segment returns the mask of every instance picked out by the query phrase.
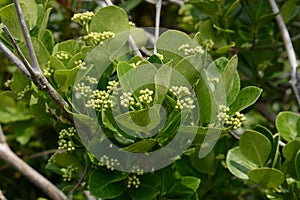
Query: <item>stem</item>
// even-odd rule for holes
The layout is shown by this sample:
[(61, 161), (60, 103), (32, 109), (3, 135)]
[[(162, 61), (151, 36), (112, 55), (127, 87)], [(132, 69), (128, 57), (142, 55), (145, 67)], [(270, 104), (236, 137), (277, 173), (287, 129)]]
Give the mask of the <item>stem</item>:
[(88, 171), (88, 166), (87, 164), (82, 175), (79, 181), (78, 182), (72, 189), (69, 193), (68, 196), (69, 199), (71, 200), (74, 192), (80, 185), (83, 181), (85, 176), (86, 176), (86, 175)]
[(32, 67), (36, 72), (42, 73), (40, 68), (39, 67), (38, 61), (34, 50), (33, 46), (28, 29), (27, 28), (26, 24), (21, 8), (18, 0), (14, 0), (14, 3), (18, 17), (20, 25), (21, 25), (22, 32), (27, 46), (30, 58)]
[(291, 70), (291, 79), (290, 83), (291, 85), (297, 100), (298, 105), (300, 108), (300, 92), (298, 86), (298, 74), (297, 70), (298, 66), (296, 56), (290, 36), (288, 31), (286, 27), (283, 19), (281, 14), (278, 12), (280, 12), (276, 3), (275, 0), (269, 0), (269, 2), (273, 12), (277, 14), (276, 19), (278, 25), (281, 33), (283, 42), (286, 50), (287, 52)]
[(0, 200), (7, 200), (7, 199), (3, 194), (2, 190), (0, 190)]
[(55, 200), (67, 200), (67, 198), (63, 192), (61, 191), (54, 185), (48, 180), (35, 170), (26, 163), (21, 159), (11, 150), (6, 142), (5, 136), (2, 129), (1, 124), (0, 126), (0, 137), (1, 141), (0, 146), (0, 159), (7, 163), (8, 163), (21, 173), (30, 181), (44, 192), (51, 198)]
[(34, 73), (34, 72), (31, 67), (29, 63), (20, 49), (17, 44), (7, 27), (4, 24), (2, 28), (2, 29), (8, 37), (16, 51), (19, 56), (25, 67), (31, 75), (32, 74)]
[(162, 0), (157, 0), (156, 5), (156, 10), (155, 25), (155, 37), (154, 42), (155, 40), (154, 45), (154, 54), (158, 53), (157, 52), (157, 46), (156, 46), (159, 35), (160, 21), (161, 10)]
[(15, 64), (21, 72), (25, 75), (30, 79), (31, 79), (31, 75), (30, 74), (24, 65), (10, 50), (0, 41), (0, 50), (4, 52), (3, 53), (9, 58), (9, 60)]

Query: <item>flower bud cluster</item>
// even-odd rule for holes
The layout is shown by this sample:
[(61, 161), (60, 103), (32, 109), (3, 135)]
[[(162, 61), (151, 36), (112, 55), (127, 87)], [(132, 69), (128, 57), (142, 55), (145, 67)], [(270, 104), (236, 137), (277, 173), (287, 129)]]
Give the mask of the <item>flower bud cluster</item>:
[(110, 159), (107, 155), (103, 155), (100, 159), (98, 163), (98, 166), (106, 166), (107, 168), (108, 169), (112, 171), (114, 170), (114, 167), (120, 165), (119, 161), (116, 159), (112, 159), (112, 158)]
[(213, 40), (211, 39), (205, 39), (202, 43), (202, 44), (208, 52), (210, 50), (213, 48), (214, 44)]
[(70, 127), (67, 129), (62, 129), (59, 134), (58, 147), (58, 149), (62, 150), (66, 150), (70, 152), (75, 150), (74, 144), (71, 139), (76, 133), (76, 129), (74, 127)]
[(141, 64), (141, 61), (137, 61), (136, 63), (130, 63), (129, 65), (133, 67), (134, 68), (135, 68)]
[(241, 127), (243, 122), (246, 121), (246, 117), (242, 114), (238, 112), (237, 112), (232, 116), (231, 117), (228, 115), (229, 109), (230, 111), (229, 107), (228, 107), (224, 105), (220, 105), (219, 108), (220, 111), (219, 112), (217, 116), (217, 117), (219, 121), (223, 121), (225, 126), (226, 127), (234, 129), (237, 129)]
[(90, 11), (87, 12), (74, 14), (72, 18), (70, 19), (73, 21), (83, 26), (87, 24), (87, 23), (91, 21), (94, 15), (94, 13), (92, 12), (88, 12)]
[(143, 169), (140, 169), (138, 165), (137, 165), (133, 167), (131, 171), (132, 173), (136, 173), (138, 175), (143, 175), (144, 173)]
[(121, 96), (120, 97), (120, 103), (123, 107), (128, 108), (130, 106), (134, 105), (135, 103), (133, 96), (132, 98), (132, 93), (130, 92), (123, 92)]
[(203, 47), (197, 46), (193, 48), (189, 46), (191, 45), (187, 44), (184, 44), (182, 45), (177, 49), (184, 52), (184, 55), (188, 56), (191, 55), (200, 54), (201, 56), (204, 52), (205, 51), (201, 48)]
[(130, 23), (128, 23), (130, 27), (135, 27), (136, 26), (134, 22), (130, 21), (128, 22)]
[(85, 67), (86, 63), (81, 60), (76, 61), (74, 62), (76, 66), (74, 67), (77, 67), (82, 70), (85, 70), (86, 69), (86, 65)]
[(219, 83), (220, 79), (216, 77), (214, 78), (208, 78), (208, 82), (209, 81), (213, 83)]
[(107, 91), (110, 95), (118, 85), (119, 83), (117, 81), (113, 80), (114, 81), (108, 81), (108, 84), (106, 88), (107, 88)]
[(140, 182), (139, 178), (135, 175), (131, 176), (128, 177), (127, 186), (129, 188), (133, 187), (138, 188), (140, 184)]
[(66, 168), (62, 168), (60, 169), (63, 174), (62, 176), (64, 181), (70, 181), (72, 180), (74, 171), (75, 171), (79, 168), (75, 167), (72, 167), (74, 166), (70, 165)]
[(191, 96), (192, 96), (191, 93), (187, 87), (183, 86), (172, 86), (170, 90), (176, 97), (177, 99), (177, 103), (175, 107), (177, 109), (181, 109), (179, 110), (186, 109), (191, 109), (195, 108), (194, 101)]
[(83, 79), (92, 85), (94, 85), (98, 84), (98, 80), (96, 78), (89, 76), (87, 76)]
[(145, 90), (141, 90), (139, 91), (140, 95), (139, 98), (138, 96), (140, 102), (146, 104), (150, 104), (153, 100), (152, 96), (154, 92), (153, 91), (148, 89), (147, 87)]
[(78, 83), (78, 84), (74, 86), (74, 91), (79, 92), (81, 96), (88, 97), (90, 97), (91, 93), (92, 95), (92, 90), (90, 86), (89, 85), (85, 85), (85, 83), (83, 82), (82, 82)]
[(13, 79), (9, 79), (4, 83), (5, 87), (9, 88), (11, 84), (13, 81)]
[(24, 94), (32, 89), (31, 85), (26, 85), (24, 89), (21, 91), (17, 93), (17, 100), (20, 100), (26, 95)]
[(68, 137), (73, 137), (77, 132), (75, 128), (74, 127), (70, 127), (66, 129), (62, 129), (59, 133), (59, 139), (65, 138)]
[(115, 33), (108, 31), (107, 31), (100, 33), (96, 32), (92, 32), (82, 38), (86, 41), (91, 43), (88, 44), (95, 45), (102, 44), (104, 40), (111, 38), (114, 38), (115, 37)]
[(97, 111), (105, 111), (107, 109), (112, 107), (113, 105), (112, 99), (111, 101), (110, 99), (110, 95), (107, 91), (103, 91), (95, 90), (91, 96), (91, 99), (87, 101), (88, 102), (84, 105), (88, 108), (92, 108), (96, 110)]
[(55, 56), (61, 61), (67, 60), (69, 57), (67, 53), (63, 52), (58, 52)]

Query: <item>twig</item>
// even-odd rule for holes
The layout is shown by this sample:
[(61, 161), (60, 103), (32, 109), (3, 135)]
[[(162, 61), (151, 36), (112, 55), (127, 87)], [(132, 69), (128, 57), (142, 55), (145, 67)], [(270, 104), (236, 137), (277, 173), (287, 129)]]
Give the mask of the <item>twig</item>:
[(22, 73), (28, 77), (30, 79), (31, 79), (31, 75), (30, 74), (24, 65), (10, 50), (0, 41), (0, 50), (8, 57), (10, 61), (14, 63)]
[(4, 24), (2, 28), (2, 29), (4, 32), (8, 37), (16, 51), (19, 56), (19, 57), (30, 74), (33, 74), (34, 72), (31, 67), (29, 63), (20, 49), (17, 44), (7, 27)]
[(159, 36), (160, 20), (161, 10), (162, 0), (157, 0), (156, 3), (156, 10), (155, 25), (155, 30), (154, 49), (153, 51), (155, 55), (157, 52), (157, 41)]
[(23, 158), (24, 160), (28, 160), (44, 156), (49, 156), (47, 155), (52, 154), (58, 152), (64, 152), (64, 150), (55, 149), (52, 149), (48, 150), (41, 152), (33, 154), (29, 156)]
[(276, 114), (269, 109), (265, 104), (259, 102), (255, 104), (255, 109), (261, 114), (270, 122), (273, 124), (275, 124), (276, 118)]
[(235, 139), (240, 140), (240, 135), (239, 135), (234, 131), (232, 130), (228, 130), (228, 133), (235, 138)]
[(28, 50), (31, 62), (32, 68), (37, 72), (38, 72), (42, 73), (40, 68), (39, 67), (38, 61), (33, 46), (28, 29), (27, 28), (25, 20), (22, 12), (21, 7), (18, 0), (14, 0), (14, 3), (18, 17), (19, 21), (22, 31)]
[(105, 0), (106, 4), (109, 6), (113, 5), (114, 4), (110, 1), (112, 0)]
[(168, 0), (172, 3), (180, 5), (178, 6), (183, 6), (184, 5), (184, 1), (182, 0)]
[(87, 200), (101, 200), (101, 199), (91, 196), (90, 192), (88, 191), (83, 191), (83, 193)]
[(21, 159), (11, 150), (6, 142), (5, 136), (2, 129), (1, 124), (0, 126), (0, 138), (2, 143), (0, 143), (0, 159), (7, 163), (8, 163), (25, 176), (26, 178), (43, 191), (51, 198), (55, 200), (67, 200), (67, 196), (48, 180), (31, 167)]
[(269, 0), (273, 13), (277, 14), (276, 19), (278, 25), (281, 33), (284, 45), (288, 55), (291, 71), (291, 80), (290, 82), (297, 100), (298, 105), (300, 108), (300, 92), (298, 86), (298, 74), (297, 70), (298, 66), (296, 56), (290, 36), (288, 31), (286, 27), (282, 16), (279, 12), (279, 9), (275, 1), (276, 0)]
[(72, 189), (68, 194), (68, 198), (71, 200), (72, 200), (72, 197), (74, 192), (80, 185), (83, 181), (85, 176), (86, 176), (86, 175), (88, 171), (89, 166), (87, 164), (82, 175), (79, 181), (78, 182)]

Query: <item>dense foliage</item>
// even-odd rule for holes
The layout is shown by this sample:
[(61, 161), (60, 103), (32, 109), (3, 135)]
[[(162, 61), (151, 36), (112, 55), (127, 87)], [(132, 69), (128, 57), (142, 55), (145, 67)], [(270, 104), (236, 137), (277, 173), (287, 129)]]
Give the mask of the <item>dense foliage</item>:
[[(62, 108), (23, 74), (2, 53), (0, 61), (0, 121), (10, 146), (21, 158), (50, 180), (59, 188), (74, 199), (85, 199), (83, 192), (87, 190), (94, 196), (104, 199), (220, 199), (300, 199), (300, 123), (299, 106), (289, 82), (291, 78), (289, 62), (275, 18), (268, 1), (242, 0), (187, 0), (180, 6), (169, 1), (163, 1), (161, 27), (173, 29), (164, 31), (156, 42), (157, 52), (153, 53), (153, 43), (149, 42), (151, 38), (142, 27), (155, 26), (155, 4), (140, 0), (114, 1), (115, 5), (104, 7), (105, 3), (67, 0), (63, 1), (20, 0), (21, 5), (41, 69), (49, 82), (68, 103), (69, 107)], [(0, 188), (8, 199), (41, 199), (47, 197), (18, 173), (0, 161)], [(9, 30), (26, 58), (30, 60), (14, 6), (10, 0), (0, 1), (0, 20)], [(295, 49), (299, 49), (298, 21), (300, 9), (296, 0), (276, 1), (292, 38)], [(14, 47), (5, 33), (0, 31), (0, 40), (13, 51)], [(127, 42), (130, 34), (135, 45), (141, 50), (143, 57), (132, 51), (132, 44)]]

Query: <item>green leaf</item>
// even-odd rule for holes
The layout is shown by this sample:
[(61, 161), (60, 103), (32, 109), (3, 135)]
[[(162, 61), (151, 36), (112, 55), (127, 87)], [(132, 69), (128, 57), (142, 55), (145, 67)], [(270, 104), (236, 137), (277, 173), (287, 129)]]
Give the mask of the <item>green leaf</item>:
[(46, 29), (41, 29), (43, 30), (39, 30), (39, 33), (38, 38), (44, 45), (48, 51), (49, 54), (53, 54), (52, 53), (54, 46), (54, 39), (52, 34), (50, 30)]
[(248, 174), (250, 180), (255, 182), (263, 187), (270, 187), (268, 188), (276, 187), (282, 184), (284, 180), (284, 173), (281, 171), (280, 170), (271, 168), (264, 167), (262, 168), (250, 170)]
[(299, 149), (296, 155), (295, 160), (295, 170), (299, 180), (300, 178), (300, 149)]
[(55, 47), (54, 47), (52, 55), (54, 55), (59, 52), (63, 51), (68, 53), (72, 55), (74, 55), (80, 51), (82, 45), (79, 41), (73, 40), (68, 40), (64, 41), (55, 45)]
[(240, 147), (236, 147), (228, 151), (226, 161), (226, 163), (230, 172), (237, 177), (241, 179), (248, 179), (248, 172), (253, 169), (256, 169), (258, 166), (246, 158), (242, 153)]
[(233, 2), (225, 12), (224, 17), (224, 19), (228, 19), (232, 17), (232, 15), (237, 11), (239, 4), (240, 6), (240, 2), (241, 1), (237, 0)]
[(212, 94), (211, 88), (209, 86), (207, 80), (203, 79), (205, 78), (200, 78), (197, 85), (196, 86), (196, 91), (197, 97), (200, 113), (200, 122), (202, 126), (205, 126), (209, 124), (213, 121), (212, 117), (217, 115), (216, 114), (217, 110), (216, 111), (217, 106), (214, 98)]
[(182, 51), (178, 49), (181, 45), (186, 44), (192, 45), (192, 39), (186, 34), (182, 32), (174, 30), (170, 30), (165, 32), (158, 38), (157, 45), (158, 53), (162, 54), (164, 58), (164, 62), (166, 63), (172, 60), (174, 64), (177, 64), (182, 58), (186, 57), (186, 56), (183, 51)]
[(289, 142), (283, 147), (282, 152), (285, 159), (291, 162), (294, 162), (294, 160), (298, 151), (300, 148), (300, 138), (296, 138), (296, 139)]
[(280, 134), (282, 138), (289, 142), (297, 137), (300, 137), (300, 130), (298, 129), (297, 128), (297, 124), (300, 119), (300, 115), (296, 113), (287, 111), (283, 111), (285, 112), (281, 112), (277, 115), (276, 122), (276, 127)]
[(13, 73), (13, 79), (12, 79), (13, 81), (10, 86), (11, 90), (15, 93), (17, 94), (18, 93), (24, 90), (24, 89), (27, 85), (31, 85), (31, 82), (21, 71), (17, 70)]
[(59, 69), (54, 72), (54, 79), (60, 88), (65, 91), (66, 90), (71, 86), (74, 84), (77, 73), (79, 69), (77, 68), (72, 68), (74, 69), (67, 70)]
[(191, 189), (195, 192), (196, 192), (200, 184), (201, 180), (198, 178), (191, 176), (184, 176), (186, 177), (182, 177), (181, 180), (181, 184), (185, 186), (190, 189)]
[(151, 150), (156, 143), (156, 140), (152, 139), (147, 139), (140, 141), (128, 146), (129, 147), (123, 148), (123, 150), (135, 153), (140, 152), (147, 152)]
[(201, 158), (198, 157), (198, 152), (193, 153), (190, 157), (191, 162), (193, 167), (200, 172), (207, 174), (214, 174), (216, 170), (217, 164), (216, 160), (216, 156), (213, 150), (209, 152), (205, 157)]
[(128, 129), (131, 130), (144, 133), (149, 134), (150, 131), (157, 127), (160, 122), (160, 117), (159, 113), (156, 108), (152, 107), (150, 108), (149, 108), (137, 111), (132, 111), (121, 114), (115, 117), (116, 122)]
[(71, 69), (75, 67), (76, 67), (75, 61), (82, 60), (82, 53), (80, 52), (76, 54), (71, 58), (66, 67), (66, 69)]
[(5, 95), (4, 94), (6, 93), (0, 93), (0, 100), (1, 98), (0, 105), (0, 123), (8, 123), (12, 122), (21, 121), (27, 120), (32, 118), (31, 112), (27, 106), (27, 103), (26, 103), (22, 101), (16, 101), (12, 98)]
[(144, 30), (140, 28), (131, 28), (130, 30), (130, 34), (132, 37), (134, 41), (138, 48), (140, 48), (144, 47), (147, 43), (147, 38), (146, 34)]
[(124, 183), (119, 181), (121, 181), (125, 180), (128, 176), (128, 174), (124, 173), (116, 173), (105, 171), (98, 170), (94, 170), (89, 176), (89, 190), (91, 194), (92, 195), (96, 197), (107, 199), (115, 198), (119, 196), (124, 192), (126, 188)]
[[(0, 9), (0, 15), (1, 21), (10, 31), (12, 35), (16, 40), (20, 40), (21, 41), (23, 40), (23, 36), (19, 21), (13, 4), (10, 4)], [(24, 16), (25, 16), (25, 20), (28, 27), (30, 31), (34, 26), (36, 22), (37, 18), (37, 8), (35, 0), (21, 0), (20, 3), (21, 8)]]
[(269, 157), (272, 150), (272, 146), (271, 143), (267, 137), (260, 133), (256, 131), (251, 130), (247, 130), (242, 134), (239, 142), (241, 150), (241, 151), (245, 157), (259, 166), (264, 166), (266, 162)]
[(119, 33), (130, 30), (129, 29), (129, 23), (128, 18), (126, 12), (122, 9), (116, 6), (109, 6), (101, 8), (97, 11), (90, 24), (90, 31), (93, 32), (98, 32), (100, 33), (106, 31), (110, 31), (116, 34)]
[(229, 114), (231, 115), (244, 109), (250, 106), (256, 102), (260, 95), (262, 91), (263, 90), (259, 88), (254, 86), (250, 86), (243, 88), (239, 93), (232, 105), (231, 104)]
[[(35, 38), (31, 38), (32, 42), (36, 55), (38, 62), (40, 66), (41, 67), (45, 66), (48, 63), (49, 59), (50, 56), (46, 47), (45, 46), (39, 39)], [(30, 61), (30, 58), (27, 47), (25, 42), (21, 42), (19, 45), (20, 48), (27, 60)]]
[(70, 153), (65, 152), (59, 153), (61, 152), (58, 152), (54, 154), (53, 157), (54, 162), (62, 167), (66, 167), (65, 168), (71, 165), (76, 168), (76, 172), (81, 173), (83, 172), (84, 168), (82, 165), (82, 163), (78, 158), (78, 157)]

